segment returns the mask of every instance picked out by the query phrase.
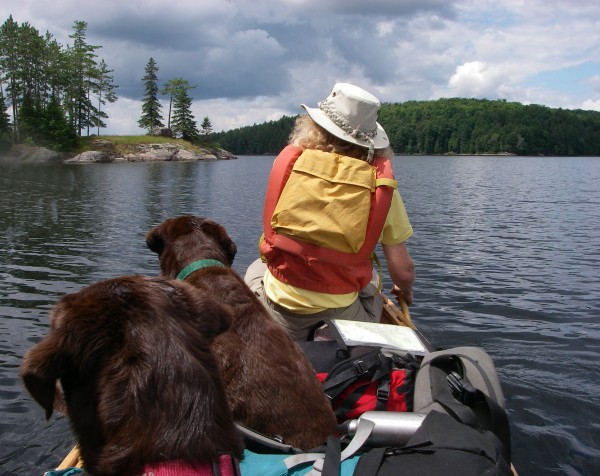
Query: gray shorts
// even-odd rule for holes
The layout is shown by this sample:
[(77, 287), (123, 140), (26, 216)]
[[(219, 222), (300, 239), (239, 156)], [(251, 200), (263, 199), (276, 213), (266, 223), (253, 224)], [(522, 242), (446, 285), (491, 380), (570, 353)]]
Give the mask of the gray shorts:
[(379, 322), (383, 307), (383, 298), (378, 290), (379, 276), (374, 269), (372, 281), (360, 292), (358, 297), (351, 305), (346, 307), (329, 309), (313, 314), (295, 314), (273, 302), (266, 296), (263, 286), (263, 278), (267, 269), (265, 264), (259, 258), (248, 267), (244, 278), (246, 283), (265, 305), (275, 319), (281, 323), (291, 337), (297, 341), (306, 340), (310, 332), (320, 322), (332, 319), (342, 319), (369, 322)]

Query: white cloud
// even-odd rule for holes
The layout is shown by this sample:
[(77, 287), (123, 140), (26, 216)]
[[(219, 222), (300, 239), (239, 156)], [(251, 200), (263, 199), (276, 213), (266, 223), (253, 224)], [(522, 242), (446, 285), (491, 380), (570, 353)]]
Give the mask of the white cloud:
[(588, 100), (584, 101), (581, 107), (581, 109), (585, 110), (589, 110), (600, 111), (600, 99), (596, 99), (598, 100)]
[(499, 88), (503, 85), (503, 81), (506, 79), (499, 70), (488, 66), (485, 62), (477, 61), (472, 61), (457, 67), (455, 74), (449, 79), (449, 86), (454, 93), (453, 96), (464, 97), (491, 98), (495, 98), (499, 97)]

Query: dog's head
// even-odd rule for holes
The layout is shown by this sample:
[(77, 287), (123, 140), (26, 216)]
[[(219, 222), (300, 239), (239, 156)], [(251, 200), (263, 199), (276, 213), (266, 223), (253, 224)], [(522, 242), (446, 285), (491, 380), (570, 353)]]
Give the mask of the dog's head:
[(205, 297), (193, 287), (183, 282), (137, 276), (126, 276), (97, 283), (62, 298), (52, 310), (50, 332), (26, 354), (21, 369), (21, 379), (32, 396), (45, 410), (48, 419), (54, 410), (57, 382), (62, 387), (66, 406), (86, 467), (94, 474), (133, 474), (148, 463), (170, 459), (182, 459), (193, 462), (209, 460), (219, 451), (239, 452), (241, 448), (226, 401), (218, 363), (209, 347), (216, 336), (228, 329), (231, 322), (230, 310), (216, 301)]
[(188, 215), (168, 219), (149, 231), (146, 236), (146, 243), (149, 249), (159, 255), (161, 271), (165, 277), (175, 278), (180, 271), (191, 262), (202, 259), (215, 259), (231, 267), (238, 248), (228, 235), (224, 227), (210, 219)]

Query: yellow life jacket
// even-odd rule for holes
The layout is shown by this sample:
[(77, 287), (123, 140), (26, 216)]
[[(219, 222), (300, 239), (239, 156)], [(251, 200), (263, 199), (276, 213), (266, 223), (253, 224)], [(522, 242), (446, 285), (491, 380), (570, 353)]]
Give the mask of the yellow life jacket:
[(360, 290), (368, 284), (372, 276), (371, 257), (383, 228), (390, 207), (393, 191), (396, 187), (391, 162), (383, 157), (375, 158), (373, 165), (361, 160), (331, 153), (288, 146), (276, 158), (269, 180), (263, 214), (263, 238), (260, 245), (260, 251), (272, 275), (278, 280), (303, 289), (334, 294), (342, 294)]

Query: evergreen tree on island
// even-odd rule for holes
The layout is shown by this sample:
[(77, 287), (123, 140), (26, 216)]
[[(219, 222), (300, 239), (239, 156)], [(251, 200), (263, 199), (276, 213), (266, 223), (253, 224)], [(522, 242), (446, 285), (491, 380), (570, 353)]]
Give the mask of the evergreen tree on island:
[(138, 122), (139, 126), (151, 133), (157, 128), (163, 127), (161, 111), (162, 107), (158, 99), (159, 88), (157, 83), (158, 79), (156, 74), (159, 69), (154, 59), (150, 57), (145, 68), (145, 75), (142, 79), (144, 86), (144, 92), (142, 108), (142, 114)]
[(8, 113), (8, 108), (6, 104), (3, 90), (0, 83), (0, 151), (5, 146), (9, 145), (12, 141), (11, 132), (10, 121), (10, 117)]
[(97, 134), (100, 135), (100, 128), (108, 127), (104, 121), (108, 116), (106, 112), (102, 110), (102, 106), (107, 104), (107, 102), (112, 103), (116, 101), (117, 97), (114, 91), (118, 86), (114, 84), (114, 79), (112, 75), (113, 70), (110, 70), (104, 60), (102, 59), (99, 66), (98, 73), (95, 84), (93, 84), (93, 90), (96, 94), (98, 98), (98, 107), (92, 119), (93, 124), (97, 127)]
[(180, 89), (185, 87), (189, 87), (188, 81), (180, 77), (176, 77), (167, 81), (163, 88), (160, 92), (165, 95), (169, 95), (169, 99), (168, 122), (167, 126), (170, 130), (171, 126), (171, 120), (173, 103), (175, 96)]
[(187, 80), (182, 80), (173, 94), (173, 115), (171, 123), (171, 127), (174, 137), (178, 137), (192, 142), (196, 140), (199, 135), (199, 132), (193, 115), (191, 110), (192, 100), (187, 92), (197, 86), (191, 86)]
[(201, 124), (202, 134), (204, 135), (208, 135), (212, 133), (213, 131), (212, 125), (210, 119), (206, 116)]
[(73, 45), (67, 49), (67, 59), (66, 64), (68, 73), (71, 78), (67, 85), (63, 100), (72, 126), (80, 137), (82, 130), (87, 130), (88, 136), (90, 127), (95, 127), (97, 123), (95, 119), (99, 117), (98, 109), (92, 104), (90, 93), (97, 87), (94, 79), (100, 76), (95, 51), (102, 47), (97, 45), (91, 45), (87, 43), (87, 22), (75, 20), (74, 25), (74, 33), (68, 36), (73, 40)]

